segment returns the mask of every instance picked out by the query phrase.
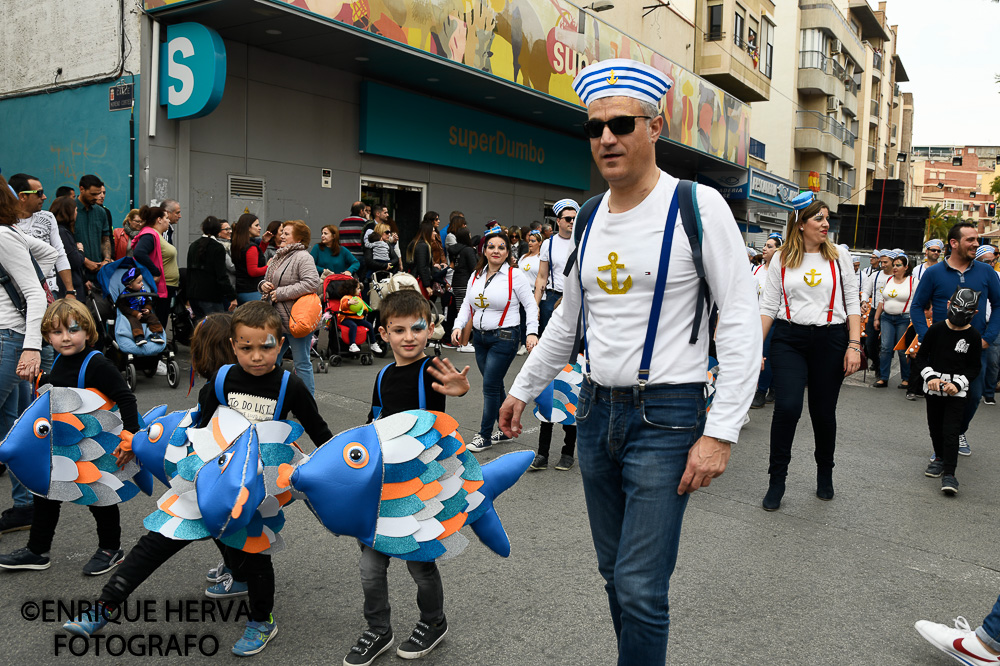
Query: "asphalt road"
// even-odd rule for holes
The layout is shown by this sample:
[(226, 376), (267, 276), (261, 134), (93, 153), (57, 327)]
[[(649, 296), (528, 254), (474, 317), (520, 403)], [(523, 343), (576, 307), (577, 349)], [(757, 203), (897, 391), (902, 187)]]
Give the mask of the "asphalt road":
[[(944, 664), (952, 662), (922, 641), (911, 625), (920, 618), (946, 622), (962, 614), (976, 627), (1000, 593), (1000, 569), (995, 542), (1000, 464), (995, 438), (1000, 407), (982, 406), (969, 434), (974, 456), (960, 460), (957, 476), (962, 485), (956, 498), (942, 496), (938, 481), (923, 477), (930, 448), (922, 402), (907, 402), (897, 389), (875, 390), (851, 380), (840, 398), (835, 500), (817, 500), (809, 420), (801, 421), (784, 503), (776, 514), (763, 511), (771, 407), (753, 411), (725, 475), (691, 497), (677, 567), (672, 583), (669, 664)], [(509, 560), (494, 555), (467, 531), (472, 543), (462, 555), (441, 565), (450, 632), (439, 648), (423, 660), (428, 664), (481, 665), (608, 664), (616, 662), (614, 635), (592, 547), (578, 469), (560, 471), (531, 472), (496, 502), (513, 546)], [(84, 578), (81, 568), (97, 546), (92, 519), (84, 508), (66, 504), (52, 550), (53, 567), (44, 572), (0, 572), (0, 615), (6, 622), (0, 641), (3, 662), (28, 664), (108, 662), (107, 650), (126, 652), (109, 663), (147, 659), (128, 654), (159, 642), (171, 662), (203, 659), (200, 649), (225, 659), (242, 630), (243, 618), (222, 619), (229, 602), (202, 607), (205, 571), (218, 562), (214, 545), (196, 542), (157, 571), (134, 595), (127, 612), (140, 619), (106, 631), (111, 642), (69, 643), (56, 620), (58, 602), (95, 598), (106, 578)], [(339, 664), (364, 627), (356, 541), (328, 534), (301, 503), (289, 507), (284, 535), (290, 547), (275, 557), (279, 635), (254, 661), (263, 664)], [(382, 362), (368, 368), (352, 361), (317, 376), (317, 402), (335, 432), (364, 422), (373, 380)], [(418, 617), (414, 586), (401, 562), (392, 565), (389, 576), (396, 642), (405, 639)], [(194, 404), (184, 388), (169, 390), (165, 378), (140, 377), (137, 393), (142, 411), (162, 402), (177, 410)], [(481, 413), (481, 378), (473, 366), (471, 394), (448, 402), (467, 439), (475, 432)], [(123, 545), (128, 549), (143, 532), (141, 519), (152, 510), (153, 500), (142, 496), (122, 505)], [(484, 462), (514, 448), (534, 448), (538, 432), (530, 416), (522, 439), (477, 455)], [(2, 536), (0, 547), (5, 553), (26, 545), (27, 531)], [(446, 353), (458, 362), (474, 364), (473, 354)], [(392, 651), (375, 663), (404, 663)], [(9, 481), (0, 478), (0, 496), (8, 497)], [(507, 378), (511, 382), (523, 359), (518, 359)]]

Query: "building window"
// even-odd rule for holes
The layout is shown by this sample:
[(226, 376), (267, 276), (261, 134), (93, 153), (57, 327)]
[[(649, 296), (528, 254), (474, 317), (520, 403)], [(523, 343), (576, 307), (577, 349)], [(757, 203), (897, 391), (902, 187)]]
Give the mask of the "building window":
[(762, 161), (766, 161), (766, 152), (764, 143), (751, 137), (749, 147), (749, 155)]
[(744, 45), (744, 38), (745, 16), (741, 7), (737, 6), (734, 22), (734, 42), (737, 46), (742, 48)]
[(763, 46), (761, 65), (760, 69), (767, 78), (772, 78), (773, 50), (774, 31), (775, 27), (771, 22), (765, 19), (763, 22), (763, 38), (762, 42)]
[(723, 4), (717, 4), (708, 6), (709, 28), (707, 37), (708, 41), (720, 41), (723, 37), (722, 23), (723, 11)]

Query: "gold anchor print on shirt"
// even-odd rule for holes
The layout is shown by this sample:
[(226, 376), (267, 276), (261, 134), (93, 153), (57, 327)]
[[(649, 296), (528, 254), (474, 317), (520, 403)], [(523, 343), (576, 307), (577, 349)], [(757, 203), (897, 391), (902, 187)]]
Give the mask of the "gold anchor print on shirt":
[(618, 77), (615, 74), (614, 70), (612, 68), (611, 73), (611, 75), (607, 78), (606, 79), (607, 83), (611, 85), (615, 85), (618, 81)]
[(811, 287), (816, 287), (821, 283), (822, 279), (822, 274), (817, 272), (815, 269), (810, 269), (810, 271), (805, 274), (803, 278), (806, 284)]
[(888, 298), (896, 298), (897, 294), (896, 290), (894, 288), (891, 292), (885, 293), (883, 294)]
[(489, 307), (489, 302), (485, 298), (484, 294), (482, 293), (475, 299), (476, 305), (482, 309), (485, 309)]
[(611, 282), (610, 286), (598, 276), (597, 281), (599, 285), (604, 291), (610, 294), (624, 294), (628, 292), (632, 285), (632, 280), (631, 275), (627, 276), (623, 284), (618, 284), (617, 273), (618, 269), (624, 269), (626, 265), (616, 263), (618, 259), (617, 253), (611, 252), (608, 256), (609, 265), (596, 268), (600, 272), (610, 270), (611, 274)]

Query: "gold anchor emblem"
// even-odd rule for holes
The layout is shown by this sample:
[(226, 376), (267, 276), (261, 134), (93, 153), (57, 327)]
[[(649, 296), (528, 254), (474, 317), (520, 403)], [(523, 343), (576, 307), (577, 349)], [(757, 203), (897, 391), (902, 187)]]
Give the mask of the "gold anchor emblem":
[(484, 294), (481, 293), (475, 300), (476, 301), (476, 305), (482, 309), (489, 307), (489, 302), (485, 298)]
[(894, 290), (892, 290), (892, 291), (886, 294), (885, 295), (889, 298), (896, 298), (897, 294), (898, 293)]
[(530, 263), (526, 263), (523, 268), (523, 270), (527, 272), (530, 271), (531, 265)]
[(821, 273), (817, 273), (816, 269), (811, 269), (803, 278), (806, 284), (811, 287), (815, 287), (820, 284), (822, 280)]
[(608, 84), (612, 85), (616, 85), (617, 81), (618, 83), (618, 78), (615, 74), (614, 70), (612, 68), (611, 73), (611, 75), (606, 80)]
[(623, 284), (618, 284), (617, 273), (618, 269), (625, 269), (625, 264), (616, 264), (618, 257), (617, 253), (611, 252), (608, 256), (609, 265), (596, 268), (600, 272), (611, 270), (611, 282), (610, 286), (598, 276), (597, 281), (599, 285), (604, 291), (610, 294), (624, 294), (628, 292), (632, 285), (632, 277), (628, 275)]

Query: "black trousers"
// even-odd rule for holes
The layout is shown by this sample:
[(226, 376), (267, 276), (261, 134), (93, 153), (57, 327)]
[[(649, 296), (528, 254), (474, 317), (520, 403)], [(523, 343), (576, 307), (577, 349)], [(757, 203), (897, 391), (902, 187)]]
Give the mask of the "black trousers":
[[(41, 497), (35, 495), (33, 519), (27, 548), (38, 556), (49, 552), (59, 519), (62, 502)], [(87, 506), (93, 516), (97, 527), (98, 547), (105, 550), (119, 550), (121, 535), (119, 506), (115, 504), (110, 506)]]
[[(149, 532), (138, 541), (104, 587), (99, 598), (100, 603), (113, 610), (119, 607), (139, 585), (147, 579), (160, 566), (192, 542), (170, 539), (156, 532)], [(273, 609), (275, 592), (274, 573), (270, 555), (246, 553), (217, 542), (227, 564), (233, 571), (234, 579), (247, 582), (251, 618), (255, 621), (262, 622), (269, 619)]]
[(873, 372), (877, 378), (880, 376), (880, 356), (881, 342), (880, 333), (874, 329), (875, 314), (873, 305), (872, 311), (865, 327), (865, 348), (867, 358), (871, 361)]
[[(549, 454), (552, 436), (554, 428), (554, 424), (547, 422), (541, 422), (538, 449), (538, 454), (547, 458)], [(577, 429), (576, 425), (564, 425), (564, 445), (562, 449), (562, 454), (573, 457), (575, 451), (575, 447), (577, 435)]]
[(926, 395), (926, 409), (928, 426), (933, 445), (935, 456), (941, 460), (944, 474), (954, 475), (957, 466), (959, 439), (961, 433), (967, 401), (966, 397)]
[(813, 426), (815, 442), (815, 460), (819, 468), (833, 469), (836, 438), (836, 410), (840, 390), (844, 377), (843, 363), (848, 344), (848, 332), (846, 324), (826, 326), (803, 326), (776, 319), (771, 345), (772, 381), (776, 398), (770, 433), (770, 457), (769, 474), (774, 478), (782, 479), (786, 476), (796, 427), (802, 412), (807, 384), (809, 414)]

